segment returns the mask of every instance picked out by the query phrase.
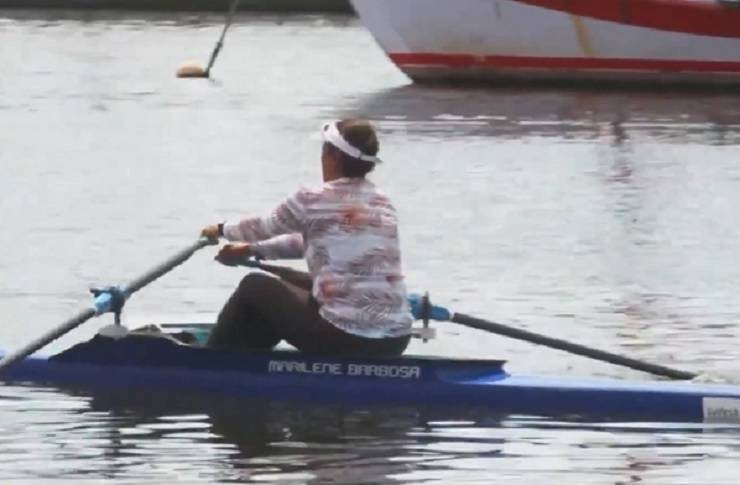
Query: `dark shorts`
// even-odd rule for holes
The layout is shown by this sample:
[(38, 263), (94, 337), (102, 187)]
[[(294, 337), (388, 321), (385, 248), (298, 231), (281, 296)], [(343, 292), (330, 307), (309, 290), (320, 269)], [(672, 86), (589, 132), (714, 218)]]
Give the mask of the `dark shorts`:
[(206, 346), (216, 349), (233, 350), (262, 350), (271, 349), (283, 340), (303, 352), (321, 355), (354, 356), (400, 356), (409, 344), (410, 336), (374, 339), (357, 336), (343, 331), (321, 317), (319, 313), (319, 306), (309, 291), (277, 278), (260, 273), (253, 273), (244, 277), (219, 314), (217, 323), (210, 336)]

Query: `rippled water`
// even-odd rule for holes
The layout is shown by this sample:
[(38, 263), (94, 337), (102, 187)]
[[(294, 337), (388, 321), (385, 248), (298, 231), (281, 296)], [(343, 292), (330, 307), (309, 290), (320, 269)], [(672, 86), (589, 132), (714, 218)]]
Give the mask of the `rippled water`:
[[(320, 121), (362, 113), (380, 124), (385, 165), (374, 176), (395, 201), (401, 214), (404, 260), (409, 286), (454, 309), (665, 364), (736, 380), (738, 364), (740, 194), (740, 97), (692, 93), (629, 93), (421, 88), (407, 84), (355, 21), (345, 17), (241, 17), (230, 32), (211, 81), (174, 79), (176, 65), (192, 57), (206, 61), (221, 28), (219, 17), (0, 12), (0, 194), (0, 343), (11, 349), (58, 323), (88, 303), (87, 285), (126, 281), (191, 242), (205, 223), (265, 211), (300, 185), (317, 183)], [(737, 431), (549, 422), (520, 417), (464, 416), (412, 409), (379, 410), (308, 408), (295, 403), (202, 402), (92, 395), (56, 389), (0, 386), (0, 481), (11, 483), (52, 483), (63, 480), (132, 483), (263, 481), (286, 483), (554, 483), (738, 483)], [(139, 294), (128, 305), (125, 317), (130, 326), (159, 320), (210, 319), (243, 273), (212, 264), (209, 253), (200, 255)], [(413, 353), (508, 358), (510, 371), (644, 379), (641, 374), (459, 328), (440, 326), (441, 338), (429, 344), (413, 343)], [(92, 334), (101, 323), (91, 323), (51, 346), (51, 352)]]
[(736, 464), (740, 454), (736, 431), (630, 425), (595, 425), (551, 422), (522, 417), (499, 418), (479, 415), (451, 421), (417, 409), (394, 409), (370, 412), (356, 409), (320, 408), (246, 401), (184, 403), (176, 399), (136, 402), (119, 396), (76, 396), (49, 389), (23, 389), (3, 388), (0, 410), (4, 431), (0, 438), (0, 479), (9, 483), (36, 481), (47, 483), (71, 479), (79, 481), (102, 479), (116, 483), (195, 483), (252, 481), (286, 483), (504, 483), (523, 479), (528, 483), (551, 483), (556, 480), (567, 480), (571, 483), (654, 483), (658, 484), (737, 483)]

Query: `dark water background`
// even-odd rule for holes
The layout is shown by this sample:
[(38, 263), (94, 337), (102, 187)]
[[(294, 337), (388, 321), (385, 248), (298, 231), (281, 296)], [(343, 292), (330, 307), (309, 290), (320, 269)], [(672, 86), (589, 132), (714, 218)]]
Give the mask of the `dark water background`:
[[(454, 309), (665, 364), (737, 381), (740, 266), (740, 96), (695, 93), (452, 89), (415, 87), (399, 74), (356, 21), (347, 17), (242, 16), (233, 27), (214, 70), (215, 81), (174, 79), (174, 69), (192, 57), (204, 64), (221, 30), (221, 17), (63, 12), (48, 14), (5, 11), (0, 16), (0, 340), (9, 349), (54, 326), (88, 303), (88, 285), (126, 281), (194, 240), (200, 227), (215, 220), (265, 212), (300, 185), (318, 183), (319, 127), (323, 120), (363, 114), (380, 126), (385, 163), (373, 178), (392, 196), (401, 214), (404, 262), (410, 289), (431, 291), (433, 299)], [(190, 401), (92, 395), (56, 389), (0, 386), (0, 480), (4, 483), (205, 483), (243, 481), (289, 483), (576, 483), (735, 484), (740, 482), (740, 434), (721, 430), (581, 424), (414, 409), (331, 409), (283, 403)], [(167, 320), (211, 319), (243, 272), (214, 265), (209, 249), (131, 300), (124, 318), (131, 325)], [(644, 375), (464, 329), (440, 325), (440, 339), (428, 344), (415, 343), (411, 351), (436, 355), (508, 358), (511, 372), (586, 375), (644, 379)], [(102, 322), (92, 322), (49, 347), (52, 352), (93, 334)]]

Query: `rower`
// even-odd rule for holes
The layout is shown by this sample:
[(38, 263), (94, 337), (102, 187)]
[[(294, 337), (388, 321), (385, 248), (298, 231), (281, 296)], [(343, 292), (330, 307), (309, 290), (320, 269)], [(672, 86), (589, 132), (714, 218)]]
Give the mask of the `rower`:
[(306, 258), (310, 272), (287, 271), (278, 278), (261, 273), (251, 273), (244, 278), (223, 307), (206, 345), (215, 349), (270, 350), (282, 340), (307, 353), (331, 355), (380, 356), (401, 355), (409, 343), (413, 318), (410, 312), (402, 271), (396, 211), (389, 198), (365, 177), (382, 161), (378, 158), (379, 144), (375, 129), (367, 120), (350, 119), (324, 125), (321, 132), (323, 139), (321, 158), (324, 185), (314, 190), (302, 189), (282, 203), (268, 217), (249, 217), (238, 222), (212, 225), (203, 229), (202, 236), (224, 238), (231, 242), (221, 248), (215, 260), (233, 267), (246, 258), (279, 259)]

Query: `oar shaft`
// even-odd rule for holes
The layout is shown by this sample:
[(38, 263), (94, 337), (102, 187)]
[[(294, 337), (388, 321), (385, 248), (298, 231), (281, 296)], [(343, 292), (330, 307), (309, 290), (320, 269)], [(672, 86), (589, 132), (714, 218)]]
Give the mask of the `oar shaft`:
[[(25, 346), (0, 360), (0, 373), (17, 361), (21, 360), (97, 315), (110, 311), (112, 300), (110, 293), (104, 292), (97, 296), (92, 307), (82, 311), (78, 314)], [(156, 266), (128, 284), (123, 290), (127, 297), (160, 277), (186, 261), (198, 250), (215, 242), (202, 237), (195, 243), (180, 251), (164, 262)]]
[(23, 347), (5, 356), (0, 362), (0, 373), (16, 362), (25, 358), (43, 347), (50, 342), (56, 339), (77, 327), (96, 315), (96, 311), (93, 307), (80, 312), (79, 314), (71, 318), (53, 330), (39, 338), (29, 343)]
[[(690, 380), (696, 377), (696, 374), (655, 364), (600, 350), (578, 344), (490, 321), (485, 320), (459, 313), (455, 313), (450, 318), (448, 310), (442, 307), (432, 307), (431, 319), (442, 320), (448, 320), (469, 327), (552, 348), (594, 359), (677, 380)], [(247, 260), (244, 265), (272, 273), (282, 278), (285, 278), (295, 271), (285, 267), (266, 264), (256, 260)], [(434, 317), (435, 313), (444, 314), (444, 317)]]
[(696, 374), (638, 360), (624, 356), (592, 348), (528, 331), (458, 313), (454, 313), (451, 321), (465, 326), (482, 330), (516, 339), (557, 349), (591, 358), (673, 379), (688, 380), (695, 378)]
[(183, 249), (164, 262), (156, 266), (141, 276), (135, 279), (128, 284), (124, 288), (128, 296), (139, 290), (188, 260), (194, 253), (206, 246), (214, 244), (214, 242), (205, 238), (201, 238), (195, 243), (188, 247)]

